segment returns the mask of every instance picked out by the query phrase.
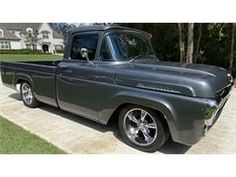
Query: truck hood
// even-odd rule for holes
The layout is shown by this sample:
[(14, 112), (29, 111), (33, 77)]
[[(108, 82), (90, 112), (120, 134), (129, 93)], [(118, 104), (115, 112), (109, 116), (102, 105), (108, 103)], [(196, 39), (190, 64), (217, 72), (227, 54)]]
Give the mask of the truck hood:
[(228, 86), (232, 83), (231, 76), (228, 71), (222, 68), (214, 66), (199, 64), (191, 64), (171, 62), (162, 62), (153, 59), (149, 60), (145, 59), (131, 62), (124, 64), (116, 64), (112, 66), (113, 70), (115, 67), (115, 82), (119, 85), (135, 87), (159, 91), (179, 94), (189, 96), (209, 98), (215, 98), (216, 93)]

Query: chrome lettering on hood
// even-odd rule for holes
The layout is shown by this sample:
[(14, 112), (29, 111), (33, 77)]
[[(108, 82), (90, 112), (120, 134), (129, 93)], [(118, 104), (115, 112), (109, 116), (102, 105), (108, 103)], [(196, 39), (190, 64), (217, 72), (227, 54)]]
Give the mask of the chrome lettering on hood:
[(148, 84), (144, 85), (143, 83), (138, 83), (136, 86), (136, 87), (141, 88), (143, 88), (153, 90), (161, 91), (173, 93), (177, 93), (179, 94), (182, 92), (177, 91), (164, 87), (159, 86), (156, 84)]

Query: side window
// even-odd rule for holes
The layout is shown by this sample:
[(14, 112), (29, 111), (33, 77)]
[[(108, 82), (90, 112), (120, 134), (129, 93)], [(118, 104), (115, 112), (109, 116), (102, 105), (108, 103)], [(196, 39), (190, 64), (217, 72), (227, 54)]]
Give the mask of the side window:
[(86, 48), (88, 51), (88, 56), (90, 60), (94, 60), (96, 52), (97, 45), (98, 41), (98, 34), (79, 34), (74, 37), (72, 44), (71, 55), (70, 54), (71, 59), (82, 60), (86, 60), (86, 58), (83, 58), (80, 53), (82, 48)]
[(101, 46), (100, 55), (100, 59), (106, 61), (113, 60), (113, 58), (110, 50), (108, 40), (109, 42), (109, 38), (110, 37), (106, 36), (103, 41)]

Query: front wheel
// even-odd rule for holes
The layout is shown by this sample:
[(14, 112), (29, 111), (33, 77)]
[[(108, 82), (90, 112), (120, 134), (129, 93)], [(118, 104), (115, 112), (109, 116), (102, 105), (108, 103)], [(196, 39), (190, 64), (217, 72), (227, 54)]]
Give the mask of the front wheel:
[(27, 82), (22, 82), (20, 88), (20, 94), (23, 101), (24, 105), (28, 106), (26, 107), (34, 108), (39, 106), (39, 103), (34, 96), (31, 85)]
[(121, 110), (119, 117), (119, 128), (121, 135), (127, 144), (140, 150), (147, 152), (153, 152), (159, 149), (166, 141), (168, 137), (168, 133), (167, 133), (165, 125), (161, 117), (152, 110), (144, 107), (132, 105), (130, 105)]

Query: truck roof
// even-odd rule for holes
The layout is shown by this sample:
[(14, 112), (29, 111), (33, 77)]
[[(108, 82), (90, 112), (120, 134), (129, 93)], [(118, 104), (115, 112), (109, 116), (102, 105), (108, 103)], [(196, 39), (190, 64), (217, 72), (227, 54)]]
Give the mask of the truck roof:
[(152, 36), (151, 34), (144, 31), (142, 31), (137, 29), (120, 26), (110, 25), (95, 25), (93, 26), (84, 26), (70, 29), (69, 31), (68, 29), (68, 33), (69, 33), (73, 34), (71, 33), (81, 32), (98, 31), (104, 31), (119, 30), (132, 31), (136, 32), (143, 33), (151, 37)]

